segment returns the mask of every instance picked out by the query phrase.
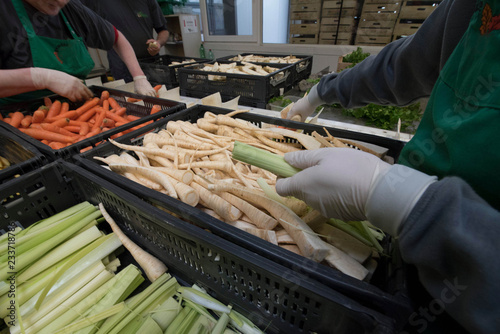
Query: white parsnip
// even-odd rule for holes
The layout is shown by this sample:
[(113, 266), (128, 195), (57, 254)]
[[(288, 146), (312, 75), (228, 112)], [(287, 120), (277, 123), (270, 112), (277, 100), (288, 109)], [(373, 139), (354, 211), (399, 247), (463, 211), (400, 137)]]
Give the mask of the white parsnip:
[(124, 245), (144, 271), (149, 280), (153, 282), (158, 278), (164, 274), (168, 270), (164, 263), (159, 260), (155, 257), (145, 251), (132, 241), (123, 233), (114, 220), (108, 213), (104, 207), (102, 203), (99, 203), (99, 208), (103, 216), (114, 232), (118, 237), (122, 243)]

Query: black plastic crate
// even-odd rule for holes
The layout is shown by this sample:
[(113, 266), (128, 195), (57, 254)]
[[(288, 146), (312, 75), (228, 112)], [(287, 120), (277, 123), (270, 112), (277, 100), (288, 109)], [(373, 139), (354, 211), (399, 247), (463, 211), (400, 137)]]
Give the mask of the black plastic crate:
[[(58, 158), (69, 159), (75, 154), (80, 152), (84, 148), (94, 147), (101, 142), (116, 134), (146, 122), (156, 120), (186, 108), (185, 103), (136, 94), (114, 89), (98, 86), (91, 86), (90, 89), (98, 98), (103, 91), (107, 90), (114, 99), (123, 107), (127, 107), (127, 114), (141, 117), (139, 119), (99, 134), (95, 136), (79, 141), (61, 149), (55, 150), (38, 140), (33, 138), (4, 122), (0, 122), (0, 130), (13, 132), (17, 136), (28, 142), (35, 147), (50, 160), (52, 161)], [(43, 105), (43, 98), (39, 98), (23, 102), (0, 106), (0, 112), (3, 116), (11, 112), (20, 111), (24, 114), (32, 114), (41, 105)], [(50, 95), (51, 100), (59, 99), (62, 103), (64, 101), (70, 103), (70, 109), (76, 109), (81, 103), (74, 103), (58, 95)], [(143, 105), (127, 102), (127, 98), (141, 99), (144, 103)], [(156, 104), (163, 108), (158, 112), (150, 115), (151, 107)]]
[[(148, 80), (153, 86), (160, 85), (165, 85), (168, 90), (179, 86), (177, 71), (180, 68), (200, 63), (209, 62), (209, 59), (186, 57), (167, 55), (161, 55), (163, 56), (139, 59), (139, 63)], [(174, 62), (179, 62), (188, 61), (193, 60), (192, 62), (175, 65), (170, 65)]]
[[(202, 68), (207, 64), (213, 64), (216, 62), (213, 61), (209, 63), (193, 65), (188, 67), (179, 68), (178, 73), (181, 95), (200, 98), (219, 92), (223, 100), (228, 100), (240, 96), (238, 104), (265, 109), (268, 101), (273, 97), (281, 96), (285, 92), (291, 88), (292, 72), (292, 66), (288, 64), (274, 64), (268, 65), (278, 69), (278, 70), (265, 76), (203, 71)], [(210, 80), (214, 75), (225, 80)], [(225, 61), (218, 61), (219, 64), (228, 64), (233, 62)]]
[[(292, 79), (291, 81), (293, 86), (297, 84), (302, 80), (308, 79), (311, 74), (313, 62), (313, 56), (307, 55), (292, 55), (301, 59), (294, 63), (288, 64), (291, 65), (293, 70), (291, 75)], [(239, 56), (243, 56), (252, 55), (262, 57), (286, 57), (291, 55), (277, 54), (265, 54), (257, 53), (259, 54), (251, 53), (243, 53)], [(217, 57), (217, 61), (237, 61), (238, 55), (232, 55), (224, 57), (218, 58)], [(251, 62), (262, 66), (267, 65), (272, 65), (279, 64), (281, 63), (261, 62)]]
[(75, 204), (86, 201), (96, 204), (101, 202), (127, 235), (136, 243), (157, 257), (167, 265), (171, 274), (184, 284), (197, 284), (207, 289), (210, 294), (224, 303), (233, 305), (235, 310), (239, 311), (268, 333), (395, 333), (393, 320), (356, 302), (321, 284), (307, 279), (302, 275), (197, 227), (188, 224), (141, 200), (132, 194), (77, 166), (60, 159), (42, 168), (0, 185), (1, 201), (0, 208), (2, 219), (0, 229), (6, 229), (9, 224), (20, 224), (25, 227), (40, 219), (48, 217)]
[(10, 167), (0, 170), (0, 183), (7, 181), (17, 175), (21, 175), (40, 167), (47, 163), (47, 158), (32, 145), (14, 134), (7, 131), (0, 131), (0, 156), (5, 158), (11, 163)]
[[(92, 157), (97, 156), (105, 157), (123, 151), (110, 143), (106, 143), (96, 148), (78, 155), (74, 158), (76, 163), (134, 194), (152, 204), (176, 215), (187, 221), (204, 229), (208, 229), (214, 234), (274, 261), (308, 278), (325, 285), (350, 297), (366, 306), (377, 310), (396, 319), (398, 323), (406, 321), (410, 307), (406, 292), (405, 269), (393, 239), (387, 238), (383, 244), (385, 253), (392, 254), (391, 258), (382, 257), (370, 283), (355, 279), (341, 273), (325, 265), (319, 264), (284, 249), (227, 224), (199, 210), (161, 193), (147, 188), (108, 170), (99, 165), (103, 164)], [(127, 144), (140, 144), (146, 131), (156, 131), (166, 127), (167, 122), (179, 120), (195, 123), (207, 111), (217, 114), (225, 114), (231, 110), (199, 105), (195, 106), (121, 137), (118, 141)], [(393, 139), (339, 129), (326, 128), (333, 136), (367, 142), (387, 148), (388, 154), (396, 160), (405, 143)], [(249, 113), (243, 113), (236, 116), (260, 126), (264, 123), (284, 126), (288, 128), (303, 129), (305, 134), (315, 131), (325, 134), (322, 126), (302, 123)]]

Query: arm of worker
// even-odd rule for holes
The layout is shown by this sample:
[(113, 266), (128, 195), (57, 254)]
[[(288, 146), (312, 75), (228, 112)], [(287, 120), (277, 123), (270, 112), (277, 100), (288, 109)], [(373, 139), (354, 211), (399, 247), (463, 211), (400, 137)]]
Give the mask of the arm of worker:
[(155, 39), (150, 39), (145, 43), (148, 45), (148, 49), (147, 49), (150, 55), (153, 56), (157, 55), (160, 51), (161, 47), (163, 47), (166, 43), (169, 37), (169, 33), (168, 30), (162, 30), (158, 33), (156, 41)]
[(339, 103), (345, 108), (352, 108), (361, 107), (371, 103), (382, 105), (396, 105), (401, 106), (410, 104), (424, 97), (429, 96), (438, 77), (439, 72), (467, 29), (475, 4), (466, 0), (445, 0), (437, 8), (425, 21), (415, 34), (395, 41), (387, 45), (376, 55), (372, 55), (352, 68), (324, 76), (314, 89), (316, 94), (299, 100), (286, 115), (289, 120), (298, 113), (304, 121), (320, 104), (328, 104)]
[(77, 78), (60, 71), (42, 68), (19, 68), (21, 69), (0, 70), (0, 97), (6, 97), (37, 90), (48, 89), (55, 93), (65, 97), (72, 101), (85, 100), (93, 96), (92, 92)]
[(134, 82), (135, 91), (140, 94), (151, 96), (156, 96), (156, 92), (147, 79), (138, 62), (134, 51), (131, 45), (123, 34), (117, 30), (118, 36), (113, 47), (122, 60), (126, 65), (133, 78)]
[(321, 211), (324, 216), (346, 220), (368, 220), (388, 233), (398, 238), (403, 259), (417, 267), (421, 283), (433, 297), (444, 305), (444, 309), (469, 332), (500, 333), (500, 305), (497, 300), (500, 293), (500, 261), (498, 243), (500, 236), (500, 213), (487, 204), (461, 179), (454, 177), (445, 178), (438, 181), (433, 177), (402, 165), (390, 165), (367, 153), (350, 149), (327, 148), (317, 150), (286, 153), (285, 160), (302, 171), (291, 177), (277, 181), (276, 190), (281, 196), (292, 196), (305, 200), (309, 205)]

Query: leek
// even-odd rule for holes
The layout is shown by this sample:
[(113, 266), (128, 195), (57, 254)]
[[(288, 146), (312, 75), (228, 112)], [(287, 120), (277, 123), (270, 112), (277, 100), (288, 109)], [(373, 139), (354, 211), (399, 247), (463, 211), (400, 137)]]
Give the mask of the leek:
[(187, 287), (180, 287), (178, 290), (182, 297), (193, 302), (212, 310), (224, 313), (230, 313), (231, 309), (216, 299), (207, 294), (200, 291), (196, 289)]
[(106, 271), (103, 271), (95, 278), (67, 300), (62, 303), (55, 309), (27, 330), (34, 328), (36, 333), (41, 334), (52, 334), (56, 331), (71, 323), (99, 301), (109, 290), (116, 281), (116, 276)]
[(156, 322), (149, 316), (147, 316), (144, 322), (137, 332), (138, 333), (158, 334), (163, 334), (162, 330)]
[(86, 246), (101, 236), (101, 233), (96, 226), (92, 226), (92, 227), (72, 238), (55, 248), (46, 255), (30, 266), (18, 275), (18, 281), (22, 283), (42, 271), (42, 268), (46, 268), (49, 267), (77, 251)]
[(223, 334), (225, 329), (226, 328), (228, 324), (230, 319), (227, 313), (223, 313), (217, 322), (211, 333), (212, 334)]
[(153, 320), (155, 320), (162, 330), (165, 331), (171, 323), (180, 312), (181, 308), (176, 300), (172, 296), (165, 301), (165, 302), (160, 305), (153, 311), (151, 316)]
[[(76, 222), (72, 220), (70, 225), (65, 224), (62, 230), (58, 229), (55, 229), (53, 237), (20, 254), (17, 253), (17, 245), (16, 248), (16, 270), (21, 270), (37, 260), (53, 248), (62, 242), (63, 242), (70, 236), (77, 231), (83, 226), (88, 224), (88, 222), (95, 220), (96, 217), (100, 216), (100, 211), (95, 211), (92, 213), (87, 215), (82, 219)], [(8, 268), (9, 264), (6, 262), (0, 266), (0, 280), (4, 280), (9, 276), (8, 272), (9, 272)], [(60, 225), (57, 227), (61, 227), (61, 223)]]
[[(141, 276), (141, 272), (135, 265), (129, 265), (116, 275), (116, 282), (102, 299), (85, 313), (85, 317), (91, 316), (99, 313), (115, 304), (122, 302), (144, 281), (144, 277)], [(100, 321), (100, 322), (79, 330), (76, 334), (88, 334), (95, 333), (104, 321)]]
[(285, 161), (283, 157), (265, 150), (254, 147), (250, 145), (235, 141), (232, 153), (232, 158), (264, 169), (273, 173), (278, 176), (287, 177), (293, 176), (301, 170), (292, 166)]
[(89, 266), (97, 261), (99, 261), (104, 257), (108, 255), (121, 245), (121, 243), (117, 236), (111, 233), (96, 240), (74, 255), (71, 260), (62, 267), (42, 292), (35, 308), (38, 308), (49, 291), (78, 275), (82, 271)]
[[(126, 308), (105, 321), (97, 332), (99, 334), (110, 333), (117, 328), (117, 332), (127, 324), (126, 319), (132, 320), (133, 316), (135, 316), (137, 307), (144, 304), (147, 299), (150, 302), (158, 297), (157, 291), (163, 292), (162, 287), (170, 288), (178, 282), (167, 274), (163, 274), (139, 294), (125, 301)], [(131, 318), (126, 318), (131, 312), (131, 310), (135, 310)]]
[[(41, 334), (51, 334), (58, 328), (54, 328), (51, 323), (57, 319), (59, 319), (61, 315), (65, 311), (73, 313), (74, 317), (70, 321), (77, 317), (81, 313), (97, 302), (104, 295), (106, 291), (103, 291), (102, 295), (96, 300), (92, 300), (90, 303), (86, 304), (84, 309), (80, 306), (81, 302), (87, 300), (86, 296), (93, 295), (95, 291), (99, 291), (98, 287), (99, 287), (113, 278), (113, 274), (106, 271), (103, 271), (82, 288), (70, 297), (61, 303), (54, 309), (31, 326), (26, 329), (24, 334), (36, 333)], [(19, 331), (14, 331), (11, 327), (11, 334), (19, 334)]]
[(93, 315), (85, 317), (66, 326), (56, 331), (54, 334), (72, 333), (81, 329), (89, 326), (93, 327), (97, 323), (121, 311), (125, 307), (123, 302), (112, 306), (107, 309)]

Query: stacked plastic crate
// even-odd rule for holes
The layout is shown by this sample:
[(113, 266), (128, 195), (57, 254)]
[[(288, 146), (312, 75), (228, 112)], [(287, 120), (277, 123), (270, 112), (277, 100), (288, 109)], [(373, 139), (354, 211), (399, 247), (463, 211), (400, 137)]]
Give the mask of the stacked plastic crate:
[(319, 40), (319, 44), (329, 44), (348, 45), (352, 44), (354, 34), (356, 25), (356, 16), (358, 8), (358, 1), (354, 0), (335, 0), (333, 1), (324, 1), (322, 8), (322, 15)]
[(291, 0), (290, 5), (290, 38), (289, 42), (293, 44), (317, 44), (318, 40), (320, 23), (320, 19), (322, 0)]
[(400, 0), (365, 0), (363, 5), (355, 40), (355, 45), (364, 45), (383, 46), (391, 42), (394, 28), (396, 22), (401, 8), (401, 4)]
[(395, 40), (404, 37), (408, 36), (416, 32), (420, 27), (426, 18), (435, 10), (441, 1), (404, 1), (401, 7), (401, 10), (399, 16), (395, 25), (392, 40)]

